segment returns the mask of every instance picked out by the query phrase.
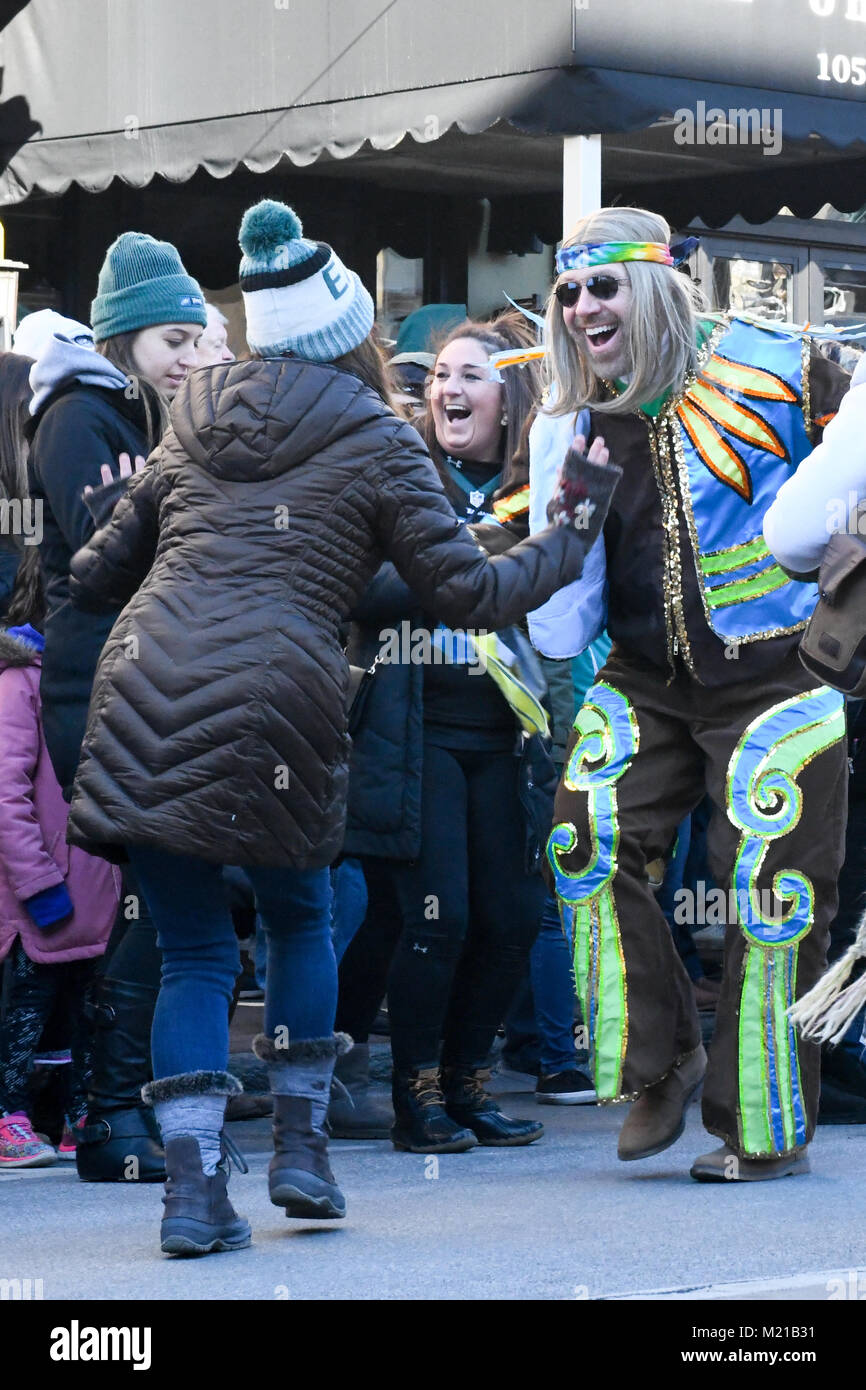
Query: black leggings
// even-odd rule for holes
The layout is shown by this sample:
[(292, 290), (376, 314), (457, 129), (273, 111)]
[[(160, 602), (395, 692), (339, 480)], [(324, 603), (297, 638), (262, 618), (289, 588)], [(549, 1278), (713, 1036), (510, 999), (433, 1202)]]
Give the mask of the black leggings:
[(357, 1044), (366, 1044), (387, 988), (391, 961), (402, 930), (402, 920), (393, 882), (393, 862), (382, 858), (364, 857), (363, 866), (368, 895), (368, 905), (364, 921), (349, 944), (339, 965), (339, 992), (335, 1029), (348, 1033)]
[(157, 944), (155, 925), (135, 874), (128, 862), (122, 865), (122, 890), (116, 918), (100, 967), (99, 973), (110, 979), (136, 983), (158, 991), (160, 985), (162, 954)]
[(443, 1065), (484, 1066), (498, 1027), (508, 1010), (540, 925), (546, 892), (541, 876), (524, 872), (525, 828), (518, 796), (518, 758), (511, 752), (482, 752), (444, 749), (425, 742), (422, 796), (422, 845), (420, 857), (412, 863), (391, 862), (391, 877), (404, 925), (390, 971), (388, 997), (394, 1065), (404, 1071), (438, 1064), (441, 1040)]
[(48, 1019), (58, 1009), (62, 1016), (62, 1034), (71, 1051), (71, 1066), (62, 1068), (65, 1087), (64, 1110), (73, 1124), (86, 1114), (86, 1094), (90, 1062), (89, 1055), (90, 1031), (85, 1015), (85, 993), (98, 965), (98, 958), (46, 964), (31, 961), (18, 937), (12, 948), (7, 966), (10, 973), (5, 1014), (0, 1025), (0, 1111), (28, 1113), (30, 1105), (29, 1082), (34, 1057)]

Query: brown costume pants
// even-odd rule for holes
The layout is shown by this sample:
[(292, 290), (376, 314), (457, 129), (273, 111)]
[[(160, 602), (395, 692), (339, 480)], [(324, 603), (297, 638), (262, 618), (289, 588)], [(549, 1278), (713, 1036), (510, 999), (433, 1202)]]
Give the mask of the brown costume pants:
[(818, 1102), (820, 1049), (797, 1039), (785, 1011), (823, 972), (844, 847), (847, 786), (843, 697), (814, 683), (794, 653), (766, 680), (708, 689), (682, 673), (669, 685), (662, 673), (614, 650), (577, 717), (557, 798), (548, 854), (591, 1041), (599, 1099), (628, 1100), (662, 1077), (701, 1039), (691, 986), (647, 877), (646, 865), (669, 851), (679, 824), (708, 792), (716, 809), (709, 836), (709, 867), (723, 894), (693, 904), (678, 894), (685, 920), (727, 922), (724, 973), (703, 1098), (703, 1123), (741, 1156), (787, 1154), (812, 1139)]

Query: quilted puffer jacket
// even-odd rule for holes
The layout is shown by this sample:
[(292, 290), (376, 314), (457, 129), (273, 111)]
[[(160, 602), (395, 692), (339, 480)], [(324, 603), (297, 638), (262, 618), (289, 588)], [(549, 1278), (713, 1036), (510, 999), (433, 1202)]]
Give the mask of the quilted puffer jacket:
[(126, 604), (101, 655), (71, 807), (69, 840), (113, 857), (111, 847), (142, 843), (227, 864), (320, 867), (333, 861), (342, 845), (350, 743), (346, 729), (347, 666), (338, 630), (387, 556), (429, 609), (450, 625), (497, 629), (514, 621), (580, 573), (584, 546), (573, 528), (548, 531), (489, 561), (456, 517), (420, 437), (355, 376), (335, 367), (285, 358), (201, 368), (192, 374), (174, 402), (171, 430), (105, 525), (73, 559), (70, 592), (78, 606)]

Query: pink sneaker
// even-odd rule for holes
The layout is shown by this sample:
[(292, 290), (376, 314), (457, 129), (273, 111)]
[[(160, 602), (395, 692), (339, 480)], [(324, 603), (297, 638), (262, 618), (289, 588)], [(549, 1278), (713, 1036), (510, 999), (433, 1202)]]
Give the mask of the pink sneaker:
[(62, 1136), (57, 1151), (57, 1156), (62, 1160), (75, 1161), (77, 1145), (86, 1121), (84, 1116), (72, 1126), (66, 1116)]
[(27, 1115), (21, 1111), (11, 1114), (0, 1116), (0, 1169), (46, 1166), (55, 1163), (57, 1155), (53, 1147), (36, 1136)]

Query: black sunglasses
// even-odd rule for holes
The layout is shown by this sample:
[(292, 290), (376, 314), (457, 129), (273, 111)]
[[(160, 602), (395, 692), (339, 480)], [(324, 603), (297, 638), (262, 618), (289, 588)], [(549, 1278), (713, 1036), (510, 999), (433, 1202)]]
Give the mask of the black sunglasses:
[(556, 285), (555, 294), (558, 302), (565, 307), (572, 307), (578, 302), (582, 289), (587, 289), (595, 300), (604, 302), (612, 300), (622, 287), (623, 281), (615, 277), (607, 275), (597, 275), (589, 278), (582, 285), (575, 282), (566, 282)]

